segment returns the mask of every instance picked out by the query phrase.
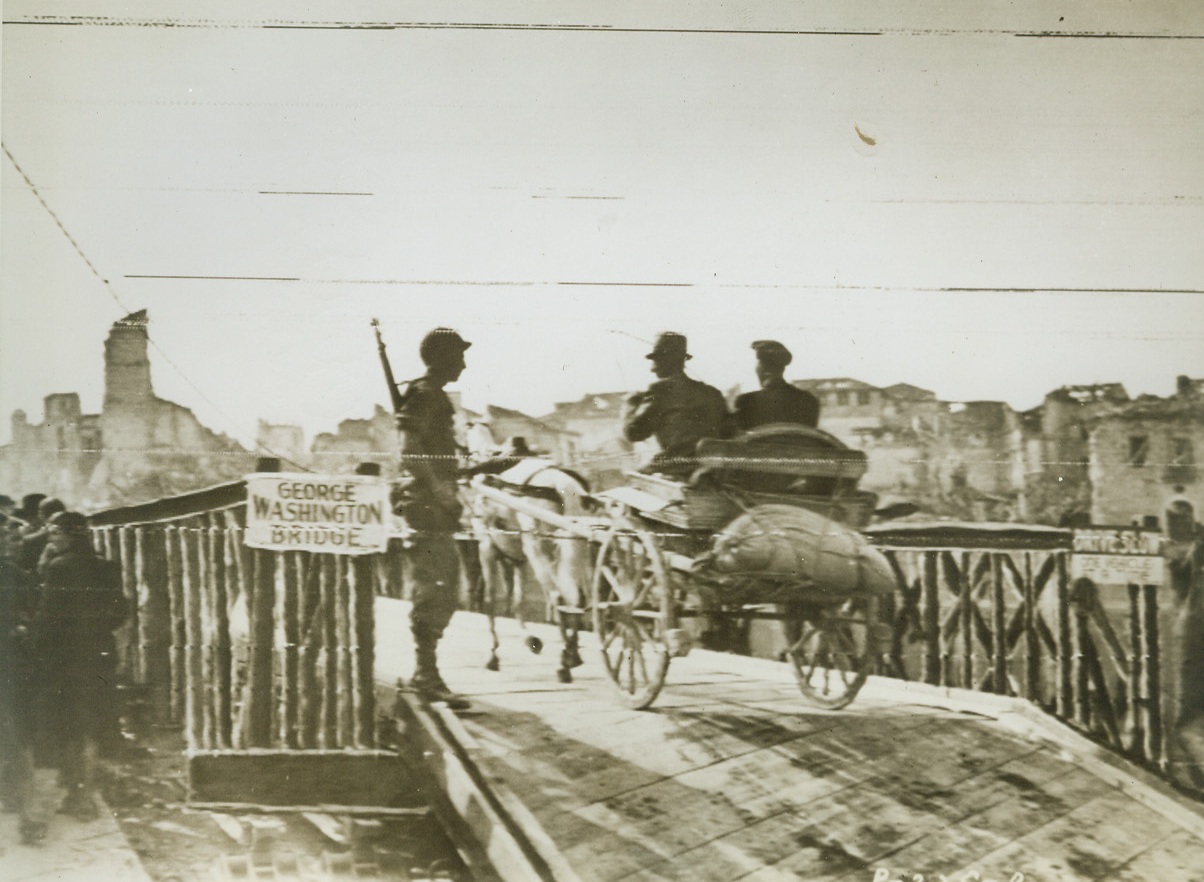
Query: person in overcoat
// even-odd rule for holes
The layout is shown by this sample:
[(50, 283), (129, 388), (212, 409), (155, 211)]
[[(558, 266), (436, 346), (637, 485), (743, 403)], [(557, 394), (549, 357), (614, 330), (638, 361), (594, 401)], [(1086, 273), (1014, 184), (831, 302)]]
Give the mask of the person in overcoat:
[(756, 373), (761, 389), (738, 396), (735, 401), (735, 419), (743, 431), (762, 425), (790, 423), (816, 428), (818, 423), (820, 409), (818, 399), (811, 393), (794, 386), (784, 380), (785, 368), (792, 362), (792, 354), (782, 343), (771, 340), (762, 340), (753, 342), (752, 347), (756, 353)]
[(106, 736), (106, 703), (112, 700), (105, 678), (112, 678), (112, 657), (116, 649), (113, 632), (125, 622), (130, 613), (122, 588), (120, 564), (100, 557), (93, 548), (86, 517), (70, 511), (53, 515), (48, 524), (49, 536), (37, 568), (41, 582), (34, 621), (34, 649), (41, 671), (38, 732), (52, 751), (59, 769), (60, 783), (68, 792), (62, 809), (83, 819), (94, 815), (96, 810), (94, 794), (94, 760), (99, 740)]
[(632, 394), (626, 399), (622, 430), (627, 441), (636, 442), (655, 437), (660, 449), (645, 470), (679, 478), (687, 477), (695, 467), (695, 449), (700, 440), (706, 438), (728, 438), (735, 434), (735, 427), (722, 393), (714, 387), (685, 375), (686, 361), (693, 357), (687, 352), (687, 337), (675, 332), (665, 332), (658, 336), (651, 351), (646, 355), (658, 380), (645, 391)]

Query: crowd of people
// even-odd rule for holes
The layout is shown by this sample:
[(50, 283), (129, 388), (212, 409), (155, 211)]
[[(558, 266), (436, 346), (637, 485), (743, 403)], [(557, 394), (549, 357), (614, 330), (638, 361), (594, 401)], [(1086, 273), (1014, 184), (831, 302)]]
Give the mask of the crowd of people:
[(0, 495), (0, 792), (4, 811), (20, 813), (20, 838), (29, 845), (43, 840), (49, 825), (45, 800), (35, 798), (35, 767), (56, 767), (59, 786), (66, 792), (58, 810), (85, 821), (96, 817), (95, 762), (98, 755), (113, 755), (125, 749), (116, 702), (117, 647), (114, 633), (130, 616), (119, 565), (95, 553), (86, 517), (45, 494), (28, 494), (18, 507), (13, 499)]

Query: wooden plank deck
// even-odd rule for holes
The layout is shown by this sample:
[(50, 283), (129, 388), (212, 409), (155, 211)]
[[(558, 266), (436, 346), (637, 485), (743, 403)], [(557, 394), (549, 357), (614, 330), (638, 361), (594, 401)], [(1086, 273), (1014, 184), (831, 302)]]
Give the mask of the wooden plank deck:
[[(1109, 757), (1059, 724), (1010, 700), (871, 680), (854, 705), (835, 713), (808, 707), (785, 664), (698, 651), (671, 664), (667, 687), (651, 711), (629, 711), (618, 704), (596, 660), (591, 635), (582, 634), (585, 663), (570, 686), (555, 681), (558, 640), (552, 629), (535, 628), (547, 645), (540, 657), (525, 652), (513, 622), (503, 622), (502, 671), (483, 670), (489, 642), (483, 617), (459, 613), (444, 639), (439, 658), (449, 684), (473, 698), (474, 709), (459, 714), (405, 702), (428, 736), (457, 767), (458, 786), (477, 789), (460, 813), (491, 817), (496, 836), (483, 850), (501, 855), (494, 865), (500, 878), (583, 880), (851, 880), (870, 882), (885, 869), (891, 878), (959, 879), (976, 869), (983, 879), (1068, 880), (1188, 882), (1204, 878), (1204, 807), (1177, 795), (1147, 774)], [(405, 603), (379, 600), (377, 681), (408, 677), (411, 660)]]

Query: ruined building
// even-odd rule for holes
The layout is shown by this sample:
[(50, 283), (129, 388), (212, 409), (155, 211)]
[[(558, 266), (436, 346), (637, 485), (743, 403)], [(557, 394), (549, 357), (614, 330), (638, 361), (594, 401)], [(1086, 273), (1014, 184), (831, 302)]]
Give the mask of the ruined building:
[(147, 314), (143, 309), (114, 323), (105, 342), (104, 365), (105, 389), (101, 414), (82, 414), (78, 393), (47, 395), (42, 423), (30, 424), (23, 410), (12, 414), (12, 441), (0, 449), (0, 485), (10, 497), (38, 491), (62, 498), (70, 506), (89, 509), (141, 501), (195, 489), (241, 476), (252, 469), (255, 456), (226, 436), (205, 428), (188, 408), (154, 396), (148, 356)]
[(1152, 523), (1156, 517), (1162, 527), (1166, 508), (1171, 499), (1185, 499), (1193, 505), (1198, 521), (1204, 511), (1204, 483), (1197, 460), (1204, 448), (1204, 383), (1181, 375), (1174, 397), (1142, 396), (1094, 416), (1087, 425), (1087, 456), (1090, 487), (1090, 513), (1093, 523), (1106, 524)]

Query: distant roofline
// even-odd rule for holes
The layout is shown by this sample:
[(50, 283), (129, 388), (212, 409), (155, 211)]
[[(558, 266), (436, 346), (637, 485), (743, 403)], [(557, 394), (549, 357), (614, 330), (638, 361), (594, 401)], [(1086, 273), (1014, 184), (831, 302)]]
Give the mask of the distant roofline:
[(871, 390), (884, 391), (882, 387), (876, 386), (854, 378), (846, 377), (828, 377), (824, 378), (807, 378), (788, 381), (797, 388), (811, 390), (822, 387), (826, 387), (835, 391), (850, 390)]

